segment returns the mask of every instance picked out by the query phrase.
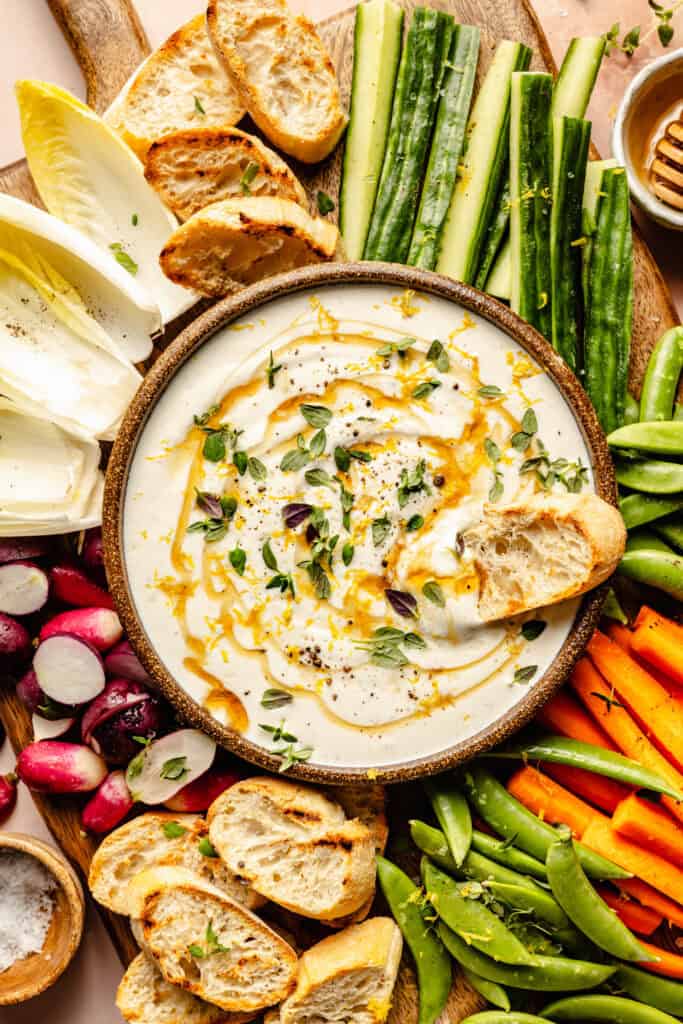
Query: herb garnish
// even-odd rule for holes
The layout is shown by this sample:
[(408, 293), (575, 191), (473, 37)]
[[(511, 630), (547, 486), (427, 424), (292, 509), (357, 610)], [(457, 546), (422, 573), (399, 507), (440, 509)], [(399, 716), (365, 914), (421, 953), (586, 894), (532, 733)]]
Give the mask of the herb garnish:
[(561, 483), (569, 493), (579, 493), (588, 481), (588, 468), (582, 464), (580, 459), (575, 462), (571, 462), (565, 458), (551, 460), (548, 452), (541, 440), (537, 439), (539, 454), (526, 460), (519, 469), (520, 474), (534, 473), (537, 479), (547, 491), (557, 482)]
[(309, 448), (310, 453), (313, 458), (318, 458), (324, 453), (327, 442), (327, 437), (324, 429), (320, 429), (312, 436)]
[(352, 460), (368, 463), (373, 460), (371, 453), (361, 449), (350, 449), (340, 446), (336, 446), (334, 450), (334, 458), (337, 468), (342, 472), (348, 472)]
[(109, 245), (109, 247), (114, 256), (115, 260), (127, 271), (134, 277), (137, 273), (139, 268), (137, 263), (123, 247), (122, 243), (116, 242)]
[(349, 542), (343, 545), (341, 557), (344, 565), (347, 566), (350, 564), (354, 556), (355, 548), (353, 544)]
[(490, 438), (486, 438), (484, 444), (486, 454), (493, 467), (494, 475), (494, 479), (488, 494), (488, 500), (491, 502), (496, 502), (502, 497), (504, 490), (502, 471), (498, 468), (498, 464), (501, 458), (501, 453), (497, 444)]
[(309, 425), (317, 429), (327, 427), (332, 418), (332, 411), (325, 406), (312, 404), (301, 404), (299, 409), (303, 417)]
[(203, 856), (209, 858), (218, 858), (218, 854), (213, 845), (208, 837), (204, 837), (199, 841), (198, 846), (199, 853)]
[(317, 207), (320, 214), (324, 216), (335, 209), (335, 204), (329, 195), (323, 191), (319, 190), (317, 193)]
[(268, 386), (269, 389), (273, 389), (275, 385), (275, 376), (282, 368), (282, 364), (274, 364), (273, 355), (272, 350), (269, 355), (269, 361), (266, 370), (266, 374)]
[(295, 748), (295, 744), (299, 742), (297, 737), (285, 730), (285, 724), (284, 719), (278, 727), (260, 724), (259, 728), (271, 734), (271, 742), (276, 743), (283, 742), (287, 745), (273, 751), (273, 754), (282, 758), (282, 762), (278, 770), (281, 773), (287, 771), (292, 765), (309, 760), (313, 753), (313, 748), (309, 746)]
[(205, 116), (206, 112), (198, 96), (194, 95), (194, 108), (197, 113)]
[(275, 688), (271, 688), (264, 691), (261, 700), (261, 706), (268, 710), (275, 709), (289, 704), (293, 699), (292, 694), (286, 691)]
[(414, 532), (422, 528), (424, 524), (424, 517), (418, 514), (415, 514), (407, 521), (406, 526), (406, 530), (409, 532)]
[(533, 409), (530, 407), (526, 409), (521, 422), (521, 430), (513, 434), (510, 440), (510, 444), (519, 452), (525, 452), (528, 448), (534, 436), (538, 430), (538, 423), (536, 415)]
[(340, 488), (340, 499), (342, 511), (342, 523), (345, 530), (350, 531), (350, 514), (354, 504), (355, 498), (355, 493), (348, 491), (340, 477), (334, 477)]
[(166, 838), (170, 839), (179, 838), (186, 834), (188, 830), (178, 822), (174, 821), (164, 822), (162, 829)]
[(318, 507), (313, 507), (309, 528), (312, 540), (311, 553), (311, 558), (298, 563), (298, 567), (306, 570), (314, 586), (316, 597), (320, 600), (325, 600), (329, 598), (331, 591), (330, 581), (322, 561), (326, 561), (328, 571), (332, 573), (333, 553), (339, 539), (339, 535), (330, 536), (329, 522), (322, 509)]
[(604, 702), (607, 709), (607, 713), (611, 712), (612, 707), (625, 708), (626, 705), (614, 698), (614, 695), (606, 696), (594, 690), (590, 695)]
[(187, 766), (187, 757), (183, 755), (169, 759), (162, 766), (160, 773), (160, 778), (172, 781), (180, 780), (183, 776), (189, 773), (189, 769)]
[(423, 595), (431, 602), (441, 608), (445, 607), (445, 598), (441, 586), (434, 580), (429, 580), (423, 585), (422, 590)]
[(205, 944), (203, 947), (197, 944), (192, 944), (187, 947), (190, 953), (194, 958), (201, 959), (219, 953), (224, 953), (229, 952), (231, 947), (223, 945), (219, 940), (218, 936), (214, 930), (211, 920), (207, 926), (204, 940)]
[(217, 462), (224, 460), (226, 456), (227, 446), (234, 450), (243, 431), (235, 429), (229, 424), (225, 423), (215, 427), (208, 426), (208, 420), (218, 411), (218, 406), (213, 406), (203, 414), (194, 416), (194, 424), (206, 435), (203, 448), (203, 455), (208, 461)]
[(546, 628), (547, 624), (544, 620), (537, 619), (533, 620), (530, 620), (524, 623), (521, 629), (521, 635), (526, 641), (531, 642), (538, 638), (543, 633)]
[(436, 380), (427, 380), (417, 385), (412, 392), (412, 397), (419, 400), (425, 399), (430, 396), (432, 392), (442, 386), (441, 382)]
[(247, 556), (245, 551), (238, 546), (229, 552), (229, 560), (231, 565), (239, 576), (243, 576), (245, 571)]
[(450, 368), (450, 358), (448, 353), (442, 343), (436, 338), (431, 344), (427, 354), (427, 360), (433, 362), (439, 372), (446, 373)]
[(402, 617), (411, 618), (417, 618), (417, 601), (413, 595), (409, 593), (389, 588), (385, 589), (385, 596), (388, 602), (396, 613)]
[(334, 481), (328, 472), (321, 468), (314, 468), (306, 471), (305, 476), (305, 480), (310, 486), (317, 487), (327, 487), (334, 490)]
[(479, 388), (477, 393), (480, 397), (487, 398), (498, 398), (504, 396), (504, 391), (499, 387), (495, 385), (484, 385)]
[(373, 543), (375, 547), (380, 546), (388, 535), (391, 529), (391, 522), (386, 514), (381, 517), (374, 519), (371, 526)]
[(311, 455), (306, 445), (302, 434), (298, 434), (296, 439), (298, 447), (285, 453), (280, 463), (280, 469), (284, 472), (291, 472), (299, 470), (311, 461)]
[(207, 518), (193, 522), (187, 529), (188, 533), (200, 532), (204, 534), (205, 543), (214, 543), (222, 539), (228, 531), (229, 524), (235, 514), (237, 507), (237, 502), (234, 497), (222, 496), (196, 490), (196, 501), (199, 508), (208, 513)]
[(240, 179), (240, 187), (243, 194), (248, 195), (251, 193), (250, 186), (261, 166), (255, 161), (250, 161), (247, 165)]
[(383, 357), (391, 357), (395, 352), (401, 359), (405, 358), (406, 353), (409, 348), (416, 344), (417, 338), (406, 338), (394, 343), (390, 342), (385, 344), (376, 350), (376, 355)]
[(286, 594), (288, 590), (293, 598), (296, 596), (294, 581), (291, 573), (285, 573), (277, 572), (269, 581), (266, 585), (266, 590), (274, 589), (278, 589), (281, 594)]
[(248, 471), (250, 476), (257, 482), (265, 480), (267, 476), (267, 469), (263, 462), (255, 457), (251, 457), (244, 451), (235, 451), (233, 454), (233, 463), (237, 469), (240, 476), (243, 476)]
[(355, 646), (369, 652), (371, 663), (386, 668), (402, 668), (410, 663), (408, 658), (401, 646), (417, 649), (423, 649), (427, 646), (425, 641), (419, 634), (411, 632), (404, 632), (394, 627), (381, 627), (373, 632), (371, 639), (356, 642)]
[(131, 222), (132, 226), (138, 226), (139, 220), (138, 214), (137, 213), (133, 213), (131, 217)]
[(528, 666), (520, 667), (516, 669), (513, 678), (513, 683), (520, 684), (524, 684), (530, 682), (538, 670), (538, 665), (530, 665)]
[(314, 509), (311, 504), (294, 502), (283, 506), (282, 514), (285, 525), (288, 529), (295, 529), (308, 519)]
[(401, 472), (400, 480), (397, 492), (398, 503), (400, 508), (404, 507), (413, 495), (422, 492), (428, 495), (432, 493), (431, 489), (424, 477), (426, 469), (426, 463), (424, 459), (420, 459), (413, 470), (409, 472), (404, 468)]

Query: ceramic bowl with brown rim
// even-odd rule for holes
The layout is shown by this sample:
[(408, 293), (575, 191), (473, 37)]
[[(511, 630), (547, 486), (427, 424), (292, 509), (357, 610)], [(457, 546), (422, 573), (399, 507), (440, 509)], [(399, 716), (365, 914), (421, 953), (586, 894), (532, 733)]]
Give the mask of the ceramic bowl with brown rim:
[[(536, 332), (503, 306), (477, 291), (434, 274), (384, 264), (342, 264), (293, 271), (249, 288), (213, 307), (180, 335), (152, 368), (126, 415), (107, 472), (103, 534), (109, 582), (131, 643), (157, 684), (185, 719), (252, 763), (314, 781), (403, 780), (443, 770), (493, 746), (523, 725), (566, 677), (598, 622), (602, 592), (504, 622), (485, 624), (477, 612), (477, 577), (462, 545), (462, 530), (479, 519), (486, 501), (506, 502), (538, 492), (550, 471), (556, 492), (589, 488), (614, 503), (616, 491), (608, 449), (586, 394), (558, 356)], [(521, 632), (528, 618), (544, 624)]]

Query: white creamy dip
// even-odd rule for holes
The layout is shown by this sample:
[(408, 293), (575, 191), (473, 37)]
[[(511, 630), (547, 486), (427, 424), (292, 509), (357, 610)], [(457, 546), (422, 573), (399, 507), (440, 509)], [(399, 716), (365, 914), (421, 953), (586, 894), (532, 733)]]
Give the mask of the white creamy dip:
[(544, 488), (540, 478), (554, 471), (553, 491), (593, 486), (588, 450), (571, 410), (549, 377), (503, 331), (445, 300), (377, 285), (334, 285), (277, 299), (214, 335), (175, 375), (147, 421), (133, 459), (124, 505), (124, 551), (135, 607), (153, 646), (178, 683), (217, 718), (270, 751), (287, 751), (314, 764), (373, 769), (436, 753), (475, 734), (512, 708), (550, 665), (568, 634), (579, 602), (573, 601), (524, 617), (545, 622), (541, 635), (529, 642), (520, 632), (525, 619), (485, 625), (477, 613), (477, 578), (459, 534), (479, 518), (487, 500), (506, 502)]

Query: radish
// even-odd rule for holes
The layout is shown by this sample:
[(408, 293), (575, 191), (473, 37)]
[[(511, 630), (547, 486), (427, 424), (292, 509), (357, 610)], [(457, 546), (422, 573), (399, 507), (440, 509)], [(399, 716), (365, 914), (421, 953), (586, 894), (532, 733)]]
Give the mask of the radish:
[(0, 564), (29, 560), (43, 556), (49, 551), (49, 539), (26, 537), (15, 537), (13, 538), (0, 538)]
[(108, 675), (120, 677), (148, 685), (151, 683), (146, 671), (133, 651), (128, 640), (124, 639), (113, 648), (105, 657), (105, 670)]
[(43, 641), (54, 634), (70, 634), (86, 641), (99, 651), (106, 651), (119, 641), (122, 635), (122, 627), (116, 611), (97, 607), (90, 607), (62, 612), (51, 619), (42, 627), (39, 640)]
[(33, 667), (39, 685), (47, 696), (63, 704), (80, 705), (93, 699), (101, 693), (105, 685), (105, 675), (101, 657), (91, 644), (79, 636), (67, 633), (54, 633), (43, 640), (36, 651), (33, 660)]
[(213, 762), (216, 750), (215, 742), (198, 730), (184, 729), (172, 733), (147, 745), (128, 765), (126, 780), (134, 800), (151, 805), (165, 802), (208, 770)]
[(50, 578), (54, 597), (63, 602), (80, 608), (95, 607), (114, 609), (113, 599), (109, 593), (91, 580), (78, 568), (72, 565), (63, 563), (52, 567), (50, 571)]
[(31, 649), (31, 638), (24, 626), (9, 616), (0, 612), (0, 661), (13, 664), (29, 654)]
[(82, 815), (82, 824), (86, 830), (100, 834), (108, 832), (117, 827), (133, 806), (133, 802), (125, 778), (125, 773), (121, 770), (117, 770), (106, 777), (84, 808)]
[(233, 771), (217, 769), (211, 769), (184, 787), (170, 799), (165, 802), (165, 806), (172, 811), (185, 813), (206, 811), (218, 796), (240, 780), (241, 776)]
[(35, 713), (32, 717), (33, 738), (34, 742), (59, 738), (63, 736), (72, 728), (76, 721), (76, 718), (71, 718), (53, 719), (49, 720)]
[(0, 824), (3, 824), (12, 812), (16, 804), (17, 796), (17, 776), (11, 773), (4, 776), (0, 776)]
[(104, 580), (104, 552), (101, 528), (97, 527), (87, 531), (82, 553), (82, 558), (87, 568), (99, 578)]
[(17, 763), (17, 775), (31, 789), (38, 792), (59, 793), (87, 792), (96, 789), (108, 773), (105, 762), (87, 747), (57, 740), (42, 740), (29, 745), (20, 753)]
[(39, 567), (29, 562), (14, 561), (0, 566), (0, 611), (15, 616), (21, 616), (34, 613), (44, 606), (47, 601), (49, 590), (49, 582), (47, 574)]
[(149, 693), (142, 684), (125, 679), (116, 679), (107, 683), (104, 690), (90, 705), (84, 715), (81, 726), (82, 740), (110, 763), (125, 765), (139, 752), (140, 745), (152, 740), (167, 730), (169, 717), (165, 707), (157, 697)]
[(73, 707), (53, 701), (44, 692), (41, 688), (36, 675), (33, 669), (29, 669), (18, 683), (15, 692), (30, 713), (51, 721), (70, 717), (73, 711)]

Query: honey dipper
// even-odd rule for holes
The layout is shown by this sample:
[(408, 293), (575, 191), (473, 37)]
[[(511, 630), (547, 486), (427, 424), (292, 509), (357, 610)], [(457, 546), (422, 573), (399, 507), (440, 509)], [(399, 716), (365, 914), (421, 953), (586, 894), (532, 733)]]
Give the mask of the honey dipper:
[(683, 120), (677, 120), (669, 123), (666, 128), (664, 136), (657, 142), (655, 156), (650, 169), (651, 186), (656, 196), (664, 202), (678, 210), (683, 210)]

